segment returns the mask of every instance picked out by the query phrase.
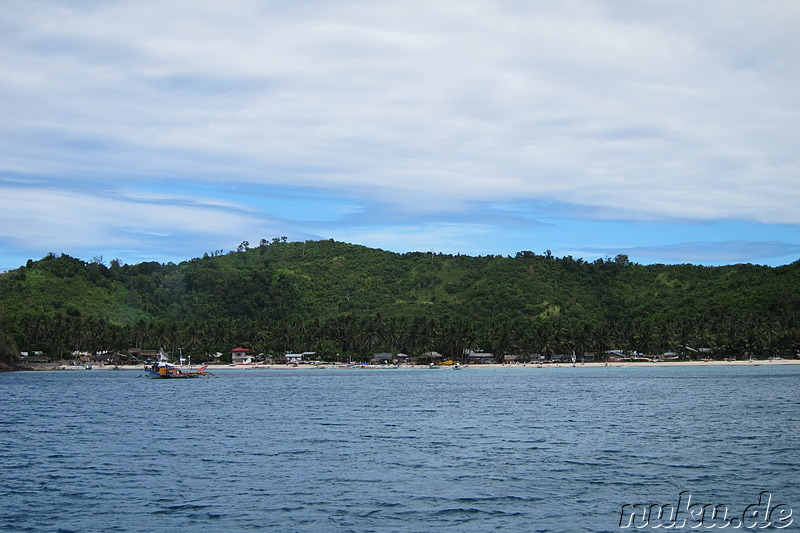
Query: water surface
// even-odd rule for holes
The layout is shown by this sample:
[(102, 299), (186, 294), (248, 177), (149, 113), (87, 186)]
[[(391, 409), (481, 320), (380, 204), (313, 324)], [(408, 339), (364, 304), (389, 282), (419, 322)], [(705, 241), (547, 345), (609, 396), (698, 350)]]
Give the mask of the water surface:
[(456, 531), (618, 531), (622, 504), (676, 502), (679, 492), (688, 490), (697, 501), (743, 509), (765, 490), (800, 512), (800, 366), (753, 367), (500, 368), (453, 370), (232, 370), (219, 372), (219, 379), (151, 380), (129, 371), (24, 372), (0, 374), (0, 531), (354, 531), (399, 532)]

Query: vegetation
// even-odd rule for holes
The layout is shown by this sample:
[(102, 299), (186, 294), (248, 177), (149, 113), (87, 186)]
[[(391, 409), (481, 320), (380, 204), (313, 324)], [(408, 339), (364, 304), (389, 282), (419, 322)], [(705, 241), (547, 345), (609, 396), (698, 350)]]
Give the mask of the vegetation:
[(20, 365), (18, 357), (18, 352), (6, 330), (4, 321), (2, 315), (0, 315), (0, 371), (5, 371), (16, 370), (20, 368)]
[(638, 265), (622, 255), (592, 262), (524, 251), (513, 256), (463, 256), (419, 252), (399, 254), (333, 241), (288, 242), (276, 238), (252, 248), (244, 241), (235, 252), (216, 251), (179, 264), (144, 263), (124, 266), (114, 259), (108, 266), (99, 258), (89, 263), (64, 255), (51, 254), (0, 277), (0, 304), (6, 316), (7, 342), (27, 351), (40, 350), (54, 359), (76, 351), (116, 351), (125, 354), (130, 348), (178, 350), (199, 358), (241, 345), (262, 353), (316, 351), (326, 358), (365, 358), (377, 351), (417, 355), (433, 350), (458, 361), (466, 349), (530, 357), (534, 355), (604, 353), (608, 348), (656, 355), (672, 349), (687, 358), (706, 347), (714, 357), (795, 356), (800, 345), (800, 261), (776, 268), (748, 264), (718, 267), (687, 265)]

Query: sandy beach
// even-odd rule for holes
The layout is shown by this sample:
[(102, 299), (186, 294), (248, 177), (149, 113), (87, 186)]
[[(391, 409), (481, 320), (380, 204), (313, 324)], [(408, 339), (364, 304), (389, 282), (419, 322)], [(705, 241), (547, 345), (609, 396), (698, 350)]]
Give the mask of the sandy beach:
[[(764, 360), (704, 361), (625, 362), (591, 363), (546, 363), (541, 365), (536, 363), (518, 364), (476, 364), (462, 365), (458, 369), (533, 369), (564, 368), (598, 368), (621, 367), (692, 367), (715, 366), (761, 366), (800, 365), (800, 360), (796, 359), (762, 359)], [(329, 369), (416, 370), (432, 370), (428, 365), (353, 365), (349, 366), (341, 363), (311, 364), (289, 365), (285, 364), (229, 365), (209, 365), (208, 370), (212, 372), (239, 370), (318, 370)], [(93, 365), (90, 371), (144, 371), (144, 365)], [(88, 371), (85, 367), (78, 365), (50, 365), (46, 367), (35, 368), (35, 370), (49, 370)], [(455, 370), (454, 366), (442, 365), (435, 368), (443, 370)], [(201, 365), (179, 367), (184, 370), (197, 370)]]

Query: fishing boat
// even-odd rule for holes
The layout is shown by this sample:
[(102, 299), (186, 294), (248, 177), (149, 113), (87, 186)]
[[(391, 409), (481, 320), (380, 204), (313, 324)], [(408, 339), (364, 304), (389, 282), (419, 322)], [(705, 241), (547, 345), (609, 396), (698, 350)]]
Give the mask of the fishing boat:
[(213, 375), (207, 371), (208, 365), (205, 365), (193, 371), (185, 371), (175, 365), (162, 361), (160, 361), (145, 369), (149, 377), (158, 378), (193, 378), (203, 376), (208, 376)]
[(203, 376), (211, 376), (212, 374), (207, 371), (208, 365), (204, 365), (193, 371), (185, 371), (175, 365), (168, 363), (166, 355), (163, 350), (159, 350), (159, 360), (153, 363), (151, 367), (145, 367), (146, 375), (155, 378), (193, 378)]

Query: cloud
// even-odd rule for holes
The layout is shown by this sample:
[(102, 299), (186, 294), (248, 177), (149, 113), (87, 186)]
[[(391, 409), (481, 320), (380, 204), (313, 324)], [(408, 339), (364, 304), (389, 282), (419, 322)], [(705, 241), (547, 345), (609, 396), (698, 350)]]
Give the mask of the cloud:
[(496, 228), (479, 222), (464, 224), (438, 222), (390, 226), (364, 226), (348, 229), (344, 232), (334, 229), (327, 232), (335, 239), (352, 238), (363, 245), (402, 253), (416, 251), (451, 254), (482, 255), (486, 253), (487, 245), (495, 239)]
[(649, 246), (623, 247), (611, 249), (607, 248), (586, 249), (585, 252), (599, 253), (607, 255), (623, 254), (651, 260), (663, 261), (669, 263), (688, 263), (709, 264), (713, 265), (748, 262), (767, 263), (769, 259), (788, 257), (800, 257), (800, 244), (796, 244), (779, 241), (728, 241), (724, 242), (688, 242), (659, 246)]
[[(709, 222), (723, 220), (795, 225), (800, 223), (798, 136), (800, 69), (798, 65), (800, 8), (791, 2), (679, 2), (650, 4), (579, 0), (563, 3), (454, 1), (432, 2), (268, 2), (240, 0), (223, 4), (206, 0), (65, 3), (52, 0), (8, 0), (0, 17), (0, 170), (24, 180), (46, 180), (53, 188), (37, 202), (57, 202), (57, 188), (64, 187), (70, 202), (80, 202), (69, 189), (76, 180), (125, 195), (164, 181), (184, 184), (193, 190), (222, 183), (244, 187), (285, 187), (339, 198), (336, 209), (324, 215), (331, 222), (354, 220), (342, 206), (349, 204), (357, 215), (383, 206), (397, 218), (396, 240), (416, 226), (409, 217), (442, 229), (490, 206), (560, 205), (582, 220)], [(213, 241), (226, 231), (241, 232), (247, 221), (275, 218), (252, 202), (233, 202), (254, 212), (222, 212), (219, 224), (206, 228)], [(176, 233), (194, 211), (205, 212), (213, 201), (206, 195), (196, 207), (181, 205)], [(72, 211), (64, 212), (54, 208), (66, 225), (84, 226)], [(368, 228), (356, 227), (340, 233), (346, 241), (368, 234)], [(121, 200), (128, 210), (136, 203), (132, 196)], [(56, 215), (41, 213), (44, 228)]]
[[(21, 250), (45, 250), (89, 257), (100, 255), (112, 256), (115, 251), (124, 255), (123, 260), (138, 261), (142, 257), (178, 260), (200, 255), (204, 252), (235, 247), (231, 236), (255, 235), (264, 238), (285, 233), (280, 219), (271, 219), (240, 205), (188, 197), (137, 193), (128, 195), (80, 190), (66, 191), (49, 187), (28, 188), (5, 186), (0, 201), (0, 242)], [(292, 237), (304, 237), (302, 233), (294, 232)]]

